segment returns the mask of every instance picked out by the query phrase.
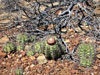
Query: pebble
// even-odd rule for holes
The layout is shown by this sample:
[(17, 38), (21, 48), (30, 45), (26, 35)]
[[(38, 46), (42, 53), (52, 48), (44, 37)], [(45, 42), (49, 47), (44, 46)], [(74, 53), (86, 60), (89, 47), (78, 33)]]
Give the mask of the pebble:
[(78, 70), (71, 70), (72, 75), (73, 74), (77, 74), (78, 72)]
[(30, 68), (32, 68), (36, 65), (32, 64), (31, 63)]
[(31, 49), (31, 46), (29, 45), (25, 45), (25, 50), (27, 50)]
[(5, 53), (1, 51), (0, 52), (0, 58), (2, 58), (6, 56), (6, 53)]
[(39, 64), (43, 64), (47, 63), (47, 60), (44, 55), (42, 55), (38, 57), (37, 60)]
[(99, 60), (100, 58), (100, 54), (97, 54), (96, 56)]
[(70, 43), (70, 40), (68, 39), (64, 41), (67, 43)]
[(26, 54), (26, 52), (24, 51), (20, 53), (23, 55), (21, 56), (25, 56)]
[(96, 71), (98, 68), (98, 66), (93, 66), (93, 67)]
[(24, 57), (20, 59), (22, 60), (20, 61), (26, 61), (28, 59)]
[(0, 39), (0, 43), (5, 43), (9, 41), (9, 38), (6, 36), (5, 36)]
[(28, 57), (32, 60), (35, 60), (35, 57), (33, 56)]
[(100, 52), (100, 48), (99, 46), (96, 50), (96, 51)]
[(4, 34), (0, 32), (0, 39), (3, 35)]
[(21, 54), (17, 57), (21, 58), (23, 56)]

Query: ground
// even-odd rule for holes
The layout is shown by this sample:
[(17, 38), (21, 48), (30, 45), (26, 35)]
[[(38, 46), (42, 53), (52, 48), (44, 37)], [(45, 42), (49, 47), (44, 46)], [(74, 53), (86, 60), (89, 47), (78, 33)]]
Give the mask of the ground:
[[(93, 38), (88, 36), (87, 34), (86, 36), (84, 31), (81, 31), (81, 33), (75, 33), (73, 29), (70, 29), (66, 34), (62, 34), (62, 36), (63, 36), (66, 43), (68, 43), (68, 46), (70, 50), (73, 50), (75, 47), (76, 46), (82, 41), (84, 41), (94, 43), (98, 45), (98, 48), (96, 48), (96, 52), (98, 52), (98, 54), (96, 54), (95, 58), (94, 58), (92, 66), (85, 68), (87, 67), (83, 67), (78, 63), (80, 62), (74, 62), (76, 61), (66, 59), (65, 56), (62, 56), (62, 59), (59, 58), (58, 60), (49, 60), (45, 58), (42, 57), (44, 57), (44, 55), (43, 54), (39, 55), (40, 54), (36, 54), (33, 56), (28, 56), (26, 55), (26, 51), (17, 51), (13, 53), (4, 53), (3, 51), (3, 47), (4, 43), (8, 42), (10, 39), (7, 37), (15, 33), (16, 34), (20, 33), (20, 31), (16, 28), (14, 28), (10, 30), (6, 29), (5, 26), (1, 25), (0, 26), (0, 31), (6, 30), (4, 32), (0, 32), (0, 74), (3, 75), (16, 75), (16, 69), (20, 68), (24, 70), (23, 75), (100, 75), (100, 46), (99, 48), (100, 44), (100, 41), (97, 40)], [(5, 13), (1, 14), (0, 15), (1, 16), (2, 16), (0, 19), (0, 23), (10, 22), (8, 18), (6, 18), (6, 16), (9, 16), (9, 14)], [(100, 10), (97, 9), (100, 9), (98, 6), (95, 10), (95, 13), (100, 14)], [(38, 58), (41, 56), (40, 60), (41, 59), (43, 58), (43, 59), (45, 61), (38, 61)], [(66, 31), (68, 29), (66, 28), (64, 29), (62, 29), (62, 31)], [(15, 14), (14, 12), (13, 15)], [(5, 19), (4, 17), (5, 16)], [(98, 17), (99, 19), (99, 16)]]

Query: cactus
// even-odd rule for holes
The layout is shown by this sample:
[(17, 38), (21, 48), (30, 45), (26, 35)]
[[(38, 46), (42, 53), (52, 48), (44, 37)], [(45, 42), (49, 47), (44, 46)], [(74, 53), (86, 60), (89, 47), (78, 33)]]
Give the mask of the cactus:
[(61, 57), (61, 55), (65, 53), (65, 46), (59, 42), (57, 38), (55, 36), (50, 36), (54, 38), (55, 38), (56, 42), (52, 45), (48, 44), (47, 41), (47, 40), (49, 37), (46, 39), (42, 41), (37, 42), (35, 43), (33, 49), (34, 47), (34, 52), (37, 53), (43, 53), (45, 55), (47, 59), (56, 59), (60, 57)]
[(85, 66), (83, 67), (88, 67), (92, 65), (94, 57), (95, 57), (95, 54), (94, 45), (90, 43), (81, 43), (78, 48), (78, 54), (80, 61), (80, 65)]
[(21, 44), (19, 44), (18, 46), (17, 44), (16, 50), (21, 51), (19, 50), (24, 50), (25, 48), (25, 46)]
[(11, 42), (6, 42), (8, 43), (4, 44), (3, 51), (7, 53), (11, 53), (10, 52), (15, 50), (15, 45)]
[(31, 50), (28, 50), (26, 54), (28, 55), (26, 56), (33, 56), (34, 54), (35, 53)]
[(16, 69), (16, 75), (23, 75), (24, 70), (20, 68)]
[(28, 41), (28, 36), (25, 34), (21, 34), (17, 35), (17, 42), (22, 43), (24, 43)]
[(35, 38), (32, 34), (29, 39), (29, 42), (33, 42), (35, 39)]

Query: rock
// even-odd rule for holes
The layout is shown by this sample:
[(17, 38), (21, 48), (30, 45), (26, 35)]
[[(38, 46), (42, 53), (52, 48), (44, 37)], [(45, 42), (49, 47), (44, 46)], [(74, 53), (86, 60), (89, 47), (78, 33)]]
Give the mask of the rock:
[(67, 30), (68, 29), (64, 28), (60, 30), (63, 32), (67, 32)]
[(99, 60), (100, 58), (100, 54), (97, 54), (96, 56)]
[(97, 70), (98, 68), (98, 66), (93, 66), (93, 69)]
[(35, 60), (35, 57), (33, 56), (28, 57), (32, 60)]
[(78, 74), (78, 70), (71, 70), (71, 73), (74, 74)]
[(23, 51), (21, 52), (22, 56), (25, 56), (27, 54), (25, 53), (27, 52)]
[(25, 50), (27, 50), (31, 49), (31, 45), (25, 45)]
[(98, 41), (97, 40), (96, 44), (100, 45), (100, 42)]
[(96, 50), (96, 51), (100, 52), (100, 48), (99, 46)]
[(40, 12), (43, 12), (46, 8), (46, 6), (42, 6), (44, 5), (40, 6)]
[(31, 63), (30, 68), (32, 68), (36, 65), (32, 64)]
[(54, 6), (59, 5), (59, 2), (53, 2), (53, 4)]
[(47, 60), (44, 55), (42, 55), (38, 57), (37, 60), (39, 64), (43, 64), (47, 63)]
[(3, 35), (4, 34), (0, 32), (0, 39)]
[(70, 40), (68, 39), (65, 40), (66, 43), (70, 43)]
[(53, 60), (49, 60), (51, 61), (48, 61), (47, 65), (51, 67), (54, 67), (56, 64), (57, 63)]
[(28, 59), (24, 57), (20, 59), (22, 60), (20, 61), (26, 61)]
[(0, 39), (0, 43), (5, 43), (9, 41), (9, 38), (6, 36), (5, 36)]
[(21, 58), (22, 57), (21, 53), (19, 56), (18, 54), (18, 58)]
[(57, 10), (56, 13), (56, 15), (60, 15), (62, 12), (62, 10)]
[(5, 53), (1, 51), (0, 52), (0, 58), (2, 58), (6, 56), (6, 53)]

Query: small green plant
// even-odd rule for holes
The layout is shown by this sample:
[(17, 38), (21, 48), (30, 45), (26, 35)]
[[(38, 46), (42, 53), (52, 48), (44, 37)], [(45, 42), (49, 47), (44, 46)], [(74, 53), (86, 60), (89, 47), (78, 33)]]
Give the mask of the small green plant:
[(4, 52), (9, 53), (10, 53), (10, 52), (15, 50), (15, 45), (11, 42), (6, 42), (8, 43), (4, 44), (3, 49)]
[[(43, 53), (46, 56), (47, 59), (56, 59), (62, 56), (61, 55), (65, 53), (65, 46), (58, 41), (58, 39), (56, 38), (56, 36), (50, 36), (50, 37), (53, 37), (53, 40), (52, 39), (50, 39), (49, 41), (47, 41), (48, 38), (50, 38), (48, 37), (44, 40), (43, 41), (40, 41), (35, 43), (33, 48), (35, 53), (38, 53), (40, 54)], [(55, 43), (53, 43), (50, 40), (52, 40), (54, 42), (55, 41)], [(49, 45), (48, 42), (50, 43)], [(51, 43), (52, 45), (50, 45)], [(55, 39), (55, 40), (54, 40)]]
[(22, 68), (18, 68), (17, 70), (16, 68), (16, 75), (23, 75), (24, 70)]
[(33, 50), (28, 50), (26, 54), (28, 55), (26, 56), (33, 56), (34, 54)]
[(28, 41), (28, 36), (25, 34), (18, 34), (16, 40), (17, 38), (17, 42), (22, 43), (24, 43)]
[(33, 42), (35, 39), (35, 38), (32, 34), (29, 39), (29, 42)]
[(25, 48), (25, 46), (21, 44), (18, 44), (16, 48), (17, 51), (24, 50)]
[(83, 67), (88, 67), (92, 65), (93, 60), (95, 56), (95, 54), (94, 45), (90, 43), (81, 43), (78, 48), (78, 54), (80, 61), (80, 65), (85, 66)]

